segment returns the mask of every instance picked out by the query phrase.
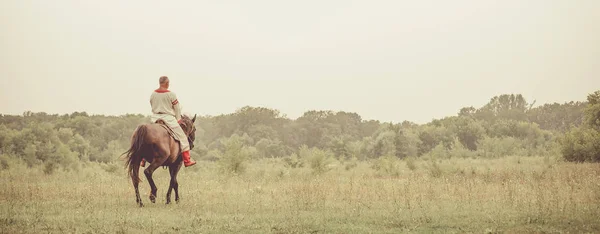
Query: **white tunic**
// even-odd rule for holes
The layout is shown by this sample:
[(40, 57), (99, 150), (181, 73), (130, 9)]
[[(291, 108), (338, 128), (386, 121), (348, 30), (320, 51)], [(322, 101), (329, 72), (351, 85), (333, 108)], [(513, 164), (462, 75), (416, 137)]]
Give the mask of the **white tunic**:
[(175, 132), (176, 136), (181, 143), (182, 151), (189, 151), (189, 143), (187, 137), (180, 126), (178, 122), (181, 118), (181, 107), (175, 93), (168, 90), (160, 90), (156, 89), (151, 95), (150, 98), (150, 102), (153, 114), (150, 121), (155, 122), (159, 119), (164, 120), (171, 129)]

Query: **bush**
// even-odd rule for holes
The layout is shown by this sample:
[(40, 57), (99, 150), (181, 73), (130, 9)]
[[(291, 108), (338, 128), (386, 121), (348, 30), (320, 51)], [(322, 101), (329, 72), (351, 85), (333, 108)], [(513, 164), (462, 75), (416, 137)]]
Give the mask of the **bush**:
[(10, 166), (9, 161), (7, 157), (3, 155), (0, 155), (0, 170), (6, 170), (10, 168)]
[(358, 163), (358, 159), (356, 157), (352, 157), (352, 158), (346, 161), (345, 164), (345, 170), (350, 170), (356, 167), (357, 167)]
[(286, 167), (293, 168), (299, 168), (304, 166), (304, 164), (300, 158), (294, 153), (290, 154), (292, 155), (283, 158), (284, 164)]
[(382, 157), (381, 157), (374, 161), (372, 168), (377, 171), (380, 175), (393, 176), (399, 176), (400, 172), (399, 165), (399, 161), (395, 156), (391, 155), (387, 155)]
[(330, 170), (329, 166), (332, 162), (332, 159), (334, 156), (332, 152), (323, 150), (316, 148), (312, 148), (310, 151), (310, 155), (306, 159), (308, 163), (313, 171), (314, 174), (322, 174)]
[(43, 172), (48, 175), (53, 174), (56, 169), (58, 168), (57, 164), (51, 161), (44, 163), (44, 167)]
[(220, 152), (218, 149), (214, 149), (209, 151), (202, 157), (201, 158), (202, 160), (214, 162), (218, 161), (221, 154), (221, 150)]
[(568, 132), (562, 137), (561, 141), (562, 145), (561, 152), (563, 157), (566, 161), (575, 162), (600, 162), (600, 132), (594, 129), (586, 127), (577, 127)]
[(111, 173), (117, 173), (120, 168), (116, 163), (112, 163), (106, 164), (102, 163), (101, 166), (106, 172)]
[(411, 157), (413, 156), (405, 158), (405, 162), (407, 167), (408, 167), (409, 170), (413, 171), (417, 169), (417, 167), (415, 161), (415, 157)]
[(434, 159), (430, 161), (429, 166), (429, 171), (430, 175), (436, 178), (442, 176), (443, 172), (439, 165), (435, 159)]
[(486, 137), (481, 140), (479, 148), (478, 147), (479, 154), (485, 158), (496, 158), (506, 156), (516, 155), (520, 154), (521, 150), (521, 145), (519, 140), (515, 138), (511, 137)]
[(449, 154), (449, 158), (469, 158), (475, 156), (475, 152), (468, 149), (460, 142), (458, 138), (455, 138), (455, 141), (452, 147), (449, 151), (448, 154)]
[(246, 171), (248, 161), (256, 154), (256, 149), (253, 147), (249, 147), (245, 145), (243, 139), (236, 135), (234, 135), (228, 139), (222, 141), (225, 150), (221, 155), (220, 151), (218, 155), (219, 160), (217, 162), (222, 172), (226, 173), (241, 174)]
[(443, 143), (438, 143), (429, 153), (428, 151), (427, 157), (428, 155), (430, 159), (438, 159), (447, 158), (450, 156), (449, 153), (448, 149), (444, 145)]
[(572, 129), (563, 136), (560, 140), (562, 144), (561, 151), (563, 157), (566, 161), (577, 162), (600, 162), (600, 90), (599, 90), (587, 96), (588, 104), (585, 110), (586, 123), (582, 126)]
[[(299, 157), (296, 163), (299, 166), (303, 166), (308, 165), (312, 170), (314, 174), (321, 174), (326, 172), (330, 170), (330, 166), (333, 162), (334, 156), (333, 152), (327, 150), (323, 150), (316, 147), (309, 148), (305, 145), (302, 145), (299, 149)], [(294, 163), (293, 158), (289, 158), (290, 163)], [(292, 154), (292, 157), (296, 155)]]

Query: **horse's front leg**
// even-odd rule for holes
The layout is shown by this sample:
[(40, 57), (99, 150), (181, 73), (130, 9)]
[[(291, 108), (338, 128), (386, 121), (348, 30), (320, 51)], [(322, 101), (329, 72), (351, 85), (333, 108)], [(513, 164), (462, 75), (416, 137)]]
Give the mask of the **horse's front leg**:
[(172, 187), (172, 182), (171, 182), (166, 195), (166, 203), (167, 205), (171, 203), (171, 194), (173, 186)]
[(180, 170), (183, 163), (183, 161), (180, 161), (175, 167), (174, 172), (172, 172), (172, 178), (173, 188), (175, 192), (175, 199), (176, 203), (179, 203), (180, 199), (178, 191), (178, 183), (177, 178), (179, 170)]
[(171, 203), (171, 193), (173, 189), (173, 176), (172, 171), (173, 165), (169, 166), (169, 169), (171, 177), (170, 183), (166, 196), (166, 203), (167, 205)]
[(175, 202), (178, 203), (179, 203), (180, 199), (178, 191), (178, 183), (176, 179), (174, 181), (173, 187), (175, 191)]

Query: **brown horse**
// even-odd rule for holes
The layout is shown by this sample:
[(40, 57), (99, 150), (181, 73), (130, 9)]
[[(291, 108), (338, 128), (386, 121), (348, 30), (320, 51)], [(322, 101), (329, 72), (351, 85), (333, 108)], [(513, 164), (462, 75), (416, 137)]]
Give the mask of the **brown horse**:
[[(170, 184), (166, 197), (166, 204), (170, 204), (171, 199), (171, 191), (175, 190), (175, 201), (179, 202), (177, 175), (183, 163), (179, 142), (172, 137), (166, 127), (163, 121), (159, 120), (155, 123), (145, 124), (139, 126), (132, 136), (131, 147), (122, 155), (126, 155), (126, 160), (125, 164), (132, 179), (135, 190), (136, 200), (140, 207), (144, 207), (139, 193), (138, 186), (140, 181), (139, 176), (140, 163), (143, 157), (150, 165), (143, 171), (151, 187), (151, 193), (149, 197), (152, 203), (155, 203), (157, 188), (152, 177), (153, 172), (160, 166), (165, 166), (169, 168), (170, 176), (171, 177)], [(196, 119), (196, 114), (192, 119), (183, 115), (180, 125), (187, 136), (190, 144), (190, 151), (194, 147), (193, 142), (195, 139), (195, 128), (194, 123)]]

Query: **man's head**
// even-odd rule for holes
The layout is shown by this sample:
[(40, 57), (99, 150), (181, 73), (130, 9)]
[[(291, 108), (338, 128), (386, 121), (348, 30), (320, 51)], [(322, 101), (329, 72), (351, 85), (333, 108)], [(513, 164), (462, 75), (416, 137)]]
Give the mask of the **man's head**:
[(159, 83), (161, 88), (163, 88), (168, 89), (169, 87), (169, 78), (166, 76), (161, 76), (159, 79)]

